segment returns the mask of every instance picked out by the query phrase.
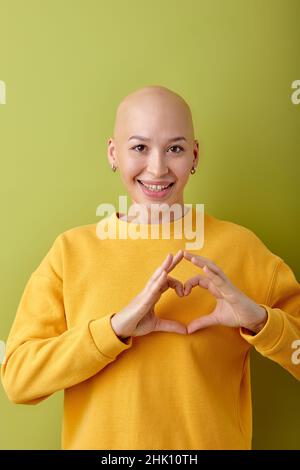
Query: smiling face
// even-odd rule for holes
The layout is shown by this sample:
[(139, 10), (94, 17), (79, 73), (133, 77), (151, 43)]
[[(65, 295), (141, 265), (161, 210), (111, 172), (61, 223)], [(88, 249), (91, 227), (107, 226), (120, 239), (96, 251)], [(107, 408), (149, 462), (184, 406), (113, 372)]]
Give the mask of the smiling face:
[(164, 203), (170, 205), (177, 203), (183, 206), (183, 196), (184, 188), (188, 180), (192, 167), (196, 168), (198, 161), (198, 142), (194, 138), (194, 133), (191, 112), (185, 101), (178, 95), (163, 87), (146, 87), (129, 95), (122, 101), (117, 110), (114, 132), (114, 137), (108, 140), (108, 156), (109, 162), (117, 167), (124, 185), (133, 202), (143, 204), (148, 208), (152, 204), (160, 204)]

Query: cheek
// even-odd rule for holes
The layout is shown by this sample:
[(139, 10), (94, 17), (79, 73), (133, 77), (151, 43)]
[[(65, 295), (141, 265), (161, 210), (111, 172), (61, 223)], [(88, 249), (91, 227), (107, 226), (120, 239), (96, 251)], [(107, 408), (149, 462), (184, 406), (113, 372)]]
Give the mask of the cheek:
[(128, 159), (128, 160), (122, 162), (122, 171), (125, 179), (129, 182), (137, 176), (142, 172), (143, 168), (142, 162), (137, 160), (132, 159)]
[(190, 168), (188, 163), (185, 159), (185, 161), (177, 162), (176, 166), (175, 164), (172, 170), (176, 176), (180, 185), (180, 183), (184, 184), (187, 180), (189, 176)]

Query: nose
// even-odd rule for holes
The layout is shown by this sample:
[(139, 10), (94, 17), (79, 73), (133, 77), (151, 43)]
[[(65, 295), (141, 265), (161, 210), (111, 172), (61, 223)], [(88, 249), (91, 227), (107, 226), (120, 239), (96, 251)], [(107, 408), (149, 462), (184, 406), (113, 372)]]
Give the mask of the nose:
[(152, 174), (153, 176), (158, 177), (168, 174), (168, 166), (166, 156), (162, 154), (159, 152), (154, 152), (149, 156), (148, 165), (148, 172)]

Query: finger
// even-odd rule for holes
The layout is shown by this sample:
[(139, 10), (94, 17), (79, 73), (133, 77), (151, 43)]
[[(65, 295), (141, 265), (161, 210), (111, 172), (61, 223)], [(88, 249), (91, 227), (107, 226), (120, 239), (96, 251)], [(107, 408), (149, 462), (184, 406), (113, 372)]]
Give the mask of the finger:
[(160, 266), (162, 270), (166, 270), (167, 271), (170, 267), (172, 265), (173, 259), (173, 255), (172, 253), (168, 253), (161, 266)]
[(169, 272), (180, 262), (183, 257), (183, 250), (179, 250), (175, 256), (174, 255), (174, 258), (172, 253), (168, 253), (161, 266), (157, 268), (157, 270), (153, 273), (152, 278), (153, 279), (157, 279), (160, 274), (162, 270), (167, 270), (165, 271)]
[(203, 268), (203, 270), (209, 279), (211, 279), (217, 287), (221, 287), (225, 285), (225, 280), (218, 274), (217, 274), (210, 269), (206, 264)]
[(162, 270), (161, 272), (155, 280), (150, 279), (144, 290), (143, 301), (144, 305), (149, 305), (153, 303), (157, 297), (158, 292), (162, 293), (162, 288), (165, 283), (166, 285), (167, 275), (166, 270)]
[(153, 292), (157, 292), (164, 284), (166, 284), (167, 277), (167, 273), (166, 270), (162, 270), (161, 274), (160, 274), (156, 280), (152, 283), (151, 288)]
[[(225, 280), (217, 274), (213, 273), (207, 266), (204, 266), (204, 271), (209, 279), (212, 281), (212, 285), (210, 285), (210, 288), (213, 284), (213, 288), (217, 289), (221, 295), (231, 295), (237, 291), (236, 287), (235, 287), (229, 279), (225, 276)], [(209, 290), (213, 293), (211, 289)]]
[(208, 278), (208, 277), (200, 275), (198, 275), (193, 278), (192, 278), (187, 281), (186, 282), (184, 286), (184, 296), (189, 295), (190, 292), (192, 288), (198, 285), (203, 288), (208, 289), (215, 298), (222, 298), (222, 292), (215, 285), (213, 280)]
[(159, 331), (170, 332), (174, 333), (187, 334), (187, 330), (185, 325), (179, 322), (171, 320), (161, 319), (159, 318), (156, 324), (154, 331)]
[(161, 274), (161, 273), (164, 269), (166, 272), (170, 272), (181, 260), (183, 257), (183, 250), (179, 250), (175, 256), (174, 255), (174, 258), (172, 253), (168, 253), (161, 266), (160, 266), (155, 270), (150, 279), (148, 282), (149, 287), (152, 283), (153, 283), (153, 281), (157, 280)]
[(173, 255), (172, 253), (168, 253), (161, 266), (158, 267), (154, 272), (151, 277), (149, 282), (151, 283), (153, 281), (157, 280), (161, 274), (163, 270), (167, 270), (172, 263), (173, 259)]
[(168, 272), (172, 271), (175, 267), (183, 258), (183, 250), (179, 250), (174, 257), (172, 262), (170, 266), (167, 270), (167, 272)]
[(196, 275), (185, 282), (184, 287), (184, 295), (189, 295), (190, 291), (195, 287), (199, 285), (200, 286), (208, 289), (209, 287), (210, 280), (206, 277), (201, 275)]
[(205, 315), (201, 317), (194, 320), (187, 325), (187, 332), (190, 334), (201, 329), (216, 325), (218, 324), (218, 320), (214, 314), (208, 314), (210, 315)]
[(202, 256), (193, 254), (185, 250), (184, 251), (184, 258), (185, 258), (193, 263), (203, 269), (204, 266), (207, 265), (211, 271), (217, 274), (225, 280), (227, 279), (225, 273), (221, 270), (222, 269), (218, 266), (211, 260)]
[(184, 295), (184, 291), (182, 283), (178, 280), (170, 276), (167, 277), (169, 287), (174, 288), (178, 296), (182, 297)]

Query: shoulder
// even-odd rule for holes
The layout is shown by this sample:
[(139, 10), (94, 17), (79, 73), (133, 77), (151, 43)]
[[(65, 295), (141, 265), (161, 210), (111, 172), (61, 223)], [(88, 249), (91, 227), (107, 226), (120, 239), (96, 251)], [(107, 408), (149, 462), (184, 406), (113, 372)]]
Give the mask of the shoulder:
[(35, 274), (43, 274), (53, 278), (53, 273), (56, 278), (62, 278), (64, 270), (70, 262), (73, 265), (79, 261), (90, 255), (90, 253), (99, 243), (96, 232), (97, 223), (92, 223), (73, 227), (61, 232), (50, 241), (47, 251), (35, 270)]
[(276, 264), (283, 259), (272, 251), (270, 243), (262, 237), (263, 235), (258, 234), (258, 230), (242, 224), (228, 220), (221, 219), (211, 214), (206, 214), (205, 218), (207, 229), (207, 234), (210, 238), (209, 242), (214, 244), (223, 250), (227, 250), (233, 256), (239, 256), (243, 261), (243, 257), (252, 258), (257, 261), (262, 260), (263, 262), (268, 261)]
[(57, 234), (50, 242), (48, 250), (46, 255), (46, 259), (50, 259), (55, 260), (62, 258), (66, 253), (74, 250), (75, 251), (86, 246), (90, 245), (96, 237), (96, 223), (92, 223), (73, 227), (65, 230)]
[(56, 237), (55, 242), (62, 243), (62, 244), (75, 243), (78, 241), (89, 238), (95, 236), (96, 232), (97, 223), (90, 223), (92, 224), (88, 224), (76, 226), (68, 229), (62, 232)]

